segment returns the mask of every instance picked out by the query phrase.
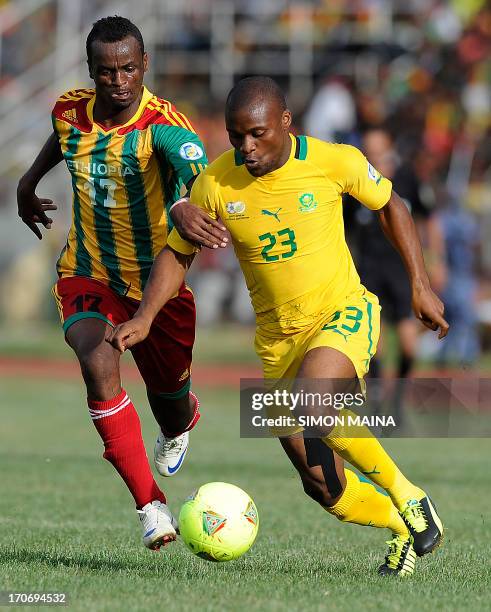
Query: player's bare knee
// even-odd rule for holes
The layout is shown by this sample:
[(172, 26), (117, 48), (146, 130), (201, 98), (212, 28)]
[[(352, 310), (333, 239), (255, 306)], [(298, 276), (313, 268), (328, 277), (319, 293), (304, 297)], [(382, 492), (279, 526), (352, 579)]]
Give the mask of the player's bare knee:
[(112, 350), (107, 350), (105, 346), (98, 346), (91, 349), (80, 351), (77, 355), (80, 365), (83, 377), (88, 387), (98, 386), (99, 387), (114, 386), (114, 380), (119, 380), (119, 373), (118, 362)]

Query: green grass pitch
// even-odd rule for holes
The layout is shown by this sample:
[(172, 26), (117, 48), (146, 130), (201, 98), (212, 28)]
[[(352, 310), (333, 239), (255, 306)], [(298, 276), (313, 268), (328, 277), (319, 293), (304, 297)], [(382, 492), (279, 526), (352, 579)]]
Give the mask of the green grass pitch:
[[(304, 495), (296, 475), (275, 440), (239, 440), (238, 391), (225, 388), (197, 390), (202, 400), (203, 418), (193, 435), (186, 463), (177, 476), (162, 483), (174, 512), (193, 489), (207, 481), (222, 480), (239, 485), (251, 494), (258, 507), (262, 526), (252, 551), (236, 562), (213, 564), (194, 557), (179, 541), (156, 554), (143, 548), (139, 523), (130, 497), (110, 465), (101, 459), (102, 445), (88, 417), (81, 383), (0, 378), (1, 425), (0, 430), (0, 590), (67, 591), (72, 610), (293, 610), (489, 610), (490, 563), (489, 512), (491, 497), (489, 482), (489, 440), (391, 440), (387, 445), (405, 472), (433, 495), (447, 528), (444, 544), (436, 553), (419, 561), (414, 577), (407, 579), (379, 578), (375, 572), (386, 551), (387, 531), (340, 524)], [(147, 448), (152, 449), (156, 429), (140, 385), (127, 385), (141, 415)]]

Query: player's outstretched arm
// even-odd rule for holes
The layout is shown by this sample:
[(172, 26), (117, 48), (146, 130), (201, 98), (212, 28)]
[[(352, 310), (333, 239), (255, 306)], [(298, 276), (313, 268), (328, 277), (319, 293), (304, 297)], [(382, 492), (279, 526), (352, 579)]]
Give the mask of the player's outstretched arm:
[(448, 334), (449, 325), (443, 316), (444, 312), (444, 304), (432, 290), (425, 267), (421, 246), (413, 220), (403, 201), (393, 190), (389, 202), (380, 210), (379, 219), (384, 232), (389, 239), (400, 253), (409, 275), (412, 291), (412, 302), (413, 310), (417, 318), (421, 320), (426, 327), (435, 331), (439, 329), (439, 338), (444, 338)]
[(45, 228), (50, 229), (53, 220), (46, 215), (46, 211), (51, 210), (56, 210), (57, 206), (49, 199), (39, 198), (35, 193), (36, 188), (40, 180), (55, 166), (64, 158), (56, 135), (52, 133), (44, 145), (30, 168), (19, 181), (17, 191), (18, 213), (22, 220), (34, 233), (41, 241), (42, 235), (37, 223), (43, 224)]
[(171, 208), (170, 213), (175, 226), (181, 237), (197, 245), (215, 249), (220, 247), (223, 248), (227, 246), (228, 239), (225, 234), (226, 228), (216, 220), (212, 218), (201, 208), (190, 203), (189, 197), (179, 199)]
[(168, 300), (175, 296), (181, 285), (195, 255), (183, 255), (166, 246), (160, 253), (154, 261), (141, 303), (133, 318), (126, 322), (117, 326), (107, 335), (106, 340), (122, 353), (147, 337), (154, 319), (158, 313)]

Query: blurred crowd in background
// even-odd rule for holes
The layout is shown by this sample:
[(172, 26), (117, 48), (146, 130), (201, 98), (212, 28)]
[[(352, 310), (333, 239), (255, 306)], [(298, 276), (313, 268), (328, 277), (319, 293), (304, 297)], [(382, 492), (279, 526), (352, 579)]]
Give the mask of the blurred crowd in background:
[[(190, 117), (206, 145), (210, 161), (230, 146), (224, 129), (223, 106), (226, 92), (235, 79), (252, 74), (270, 74), (285, 88), (294, 117), (294, 131), (326, 140), (353, 144), (363, 149), (375, 167), (391, 177), (415, 217), (432, 283), (445, 302), (452, 331), (441, 350), (427, 337), (418, 341), (418, 329), (408, 312), (393, 315), (388, 304), (386, 321), (396, 326), (402, 350), (414, 355), (417, 351), (442, 363), (475, 364), (483, 350), (491, 348), (491, 0), (412, 0), (389, 2), (385, 0), (339, 0), (303, 2), (272, 0), (249, 0), (245, 2), (155, 2), (161, 16), (152, 34), (154, 70), (150, 85), (157, 94), (171, 100)], [(30, 66), (55, 51), (61, 1), (41, 2), (39, 8), (9, 28), (6, 22), (23, 2), (0, 2), (1, 37), (0, 94)], [(244, 284), (232, 253), (203, 251), (193, 267), (191, 282), (196, 293), (200, 325), (229, 320), (249, 324), (254, 321)], [(363, 279), (374, 283), (367, 261), (371, 259), (383, 267), (390, 252), (369, 253), (378, 239), (372, 220), (354, 202), (346, 202), (346, 234)], [(94, 0), (82, 4), (80, 39), (81, 52), (91, 22), (119, 4)], [(0, 216), (6, 207), (15, 207), (11, 186), (17, 174), (13, 168), (7, 178), (0, 178)], [(55, 251), (65, 239), (61, 231), (43, 264), (54, 269)], [(225, 44), (234, 63), (230, 68), (219, 53)], [(0, 272), (8, 275), (15, 263), (0, 260)], [(223, 12), (232, 28), (212, 25)], [(401, 274), (394, 270), (392, 282), (400, 285)], [(123, 1), (117, 13), (139, 19), (125, 11)], [(384, 299), (397, 301), (388, 287)], [(49, 316), (54, 315), (49, 308), (34, 311)], [(4, 308), (4, 316), (12, 315), (12, 309)], [(60, 92), (52, 91), (53, 102)]]

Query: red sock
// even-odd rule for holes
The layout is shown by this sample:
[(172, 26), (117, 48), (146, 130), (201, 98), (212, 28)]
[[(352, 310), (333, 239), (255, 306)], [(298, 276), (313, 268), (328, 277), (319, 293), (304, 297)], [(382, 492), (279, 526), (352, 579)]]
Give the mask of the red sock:
[(124, 389), (116, 397), (107, 401), (98, 401), (88, 400), (89, 412), (94, 424), (104, 443), (105, 449), (103, 457), (111, 462), (123, 479), (134, 498), (138, 509), (154, 500), (159, 500), (165, 503), (166, 499), (156, 484), (151, 471), (142, 437), (139, 417), (132, 403)]

